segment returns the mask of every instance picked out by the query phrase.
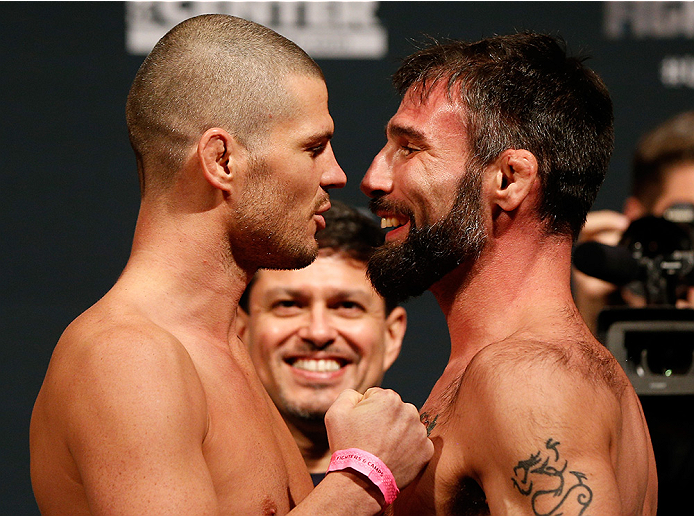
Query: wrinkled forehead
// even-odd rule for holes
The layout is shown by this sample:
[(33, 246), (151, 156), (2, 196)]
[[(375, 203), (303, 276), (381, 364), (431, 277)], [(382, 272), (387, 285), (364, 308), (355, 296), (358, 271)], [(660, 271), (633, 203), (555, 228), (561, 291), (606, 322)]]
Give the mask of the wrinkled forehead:
[(448, 94), (445, 84), (440, 84), (431, 89), (428, 95), (423, 96), (412, 86), (403, 97), (397, 112), (390, 120), (386, 128), (387, 134), (392, 137), (405, 136), (420, 140), (438, 139), (446, 135), (461, 139), (465, 134), (464, 110), (459, 101), (451, 98)]

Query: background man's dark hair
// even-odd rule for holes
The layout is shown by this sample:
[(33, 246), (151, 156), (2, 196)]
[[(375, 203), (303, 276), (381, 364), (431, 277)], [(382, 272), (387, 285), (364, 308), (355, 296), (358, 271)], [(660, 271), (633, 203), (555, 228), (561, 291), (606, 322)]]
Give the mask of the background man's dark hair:
[[(362, 263), (367, 264), (375, 249), (385, 242), (385, 233), (373, 218), (342, 202), (335, 200), (331, 200), (331, 208), (324, 215), (326, 227), (315, 234), (320, 254), (340, 254)], [(253, 278), (242, 295), (239, 305), (244, 311), (248, 312), (248, 303), (254, 280)], [(398, 305), (397, 299), (384, 297), (386, 316)]]
[(507, 148), (523, 148), (533, 153), (538, 161), (538, 173), (542, 186), (542, 196), (538, 209), (539, 218), (546, 221), (548, 232), (571, 234), (575, 239), (604, 179), (613, 145), (613, 124), (612, 103), (607, 89), (597, 74), (582, 65), (585, 58), (567, 56), (564, 42), (551, 36), (527, 32), (511, 35), (494, 36), (474, 43), (454, 40), (434, 44), (407, 57), (392, 80), (402, 95), (411, 87), (425, 99), (436, 83), (444, 81), (451, 101), (460, 102), (462, 109), (462, 124), (466, 130), (471, 158), (470, 166), (484, 167), (490, 164)]
[(694, 111), (687, 111), (679, 114), (662, 123), (647, 133), (640, 139), (634, 155), (632, 167), (633, 176), (632, 195), (638, 199), (646, 210), (650, 211), (661, 193), (665, 174), (670, 167), (689, 162), (694, 163)]

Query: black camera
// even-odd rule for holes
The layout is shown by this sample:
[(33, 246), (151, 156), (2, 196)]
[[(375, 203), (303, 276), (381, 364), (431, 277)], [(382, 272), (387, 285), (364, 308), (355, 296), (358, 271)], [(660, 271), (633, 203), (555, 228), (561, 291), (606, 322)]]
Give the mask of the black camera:
[(694, 285), (694, 204), (677, 204), (668, 208), (661, 217), (647, 216), (632, 222), (623, 235), (618, 246), (608, 246), (594, 242), (579, 244), (574, 251), (574, 265), (582, 272), (625, 288), (643, 298), (645, 307), (609, 306), (602, 310), (598, 318), (598, 337), (620, 362), (639, 394), (694, 394), (694, 310), (690, 308), (675, 308), (677, 301), (686, 298), (688, 290)]

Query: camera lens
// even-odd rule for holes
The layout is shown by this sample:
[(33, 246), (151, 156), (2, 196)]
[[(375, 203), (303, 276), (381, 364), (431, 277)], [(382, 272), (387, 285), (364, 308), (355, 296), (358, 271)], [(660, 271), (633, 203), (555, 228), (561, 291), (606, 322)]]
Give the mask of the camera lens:
[(625, 332), (625, 345), (627, 349), (627, 359), (638, 367), (645, 367), (653, 374), (667, 377), (688, 374), (692, 367), (694, 352), (694, 345), (691, 332), (681, 331), (669, 331), (665, 332), (649, 331)]

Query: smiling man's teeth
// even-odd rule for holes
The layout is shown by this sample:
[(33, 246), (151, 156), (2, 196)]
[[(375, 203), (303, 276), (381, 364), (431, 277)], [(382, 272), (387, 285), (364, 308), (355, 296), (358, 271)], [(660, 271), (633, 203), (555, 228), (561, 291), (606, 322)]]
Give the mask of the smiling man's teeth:
[(322, 359), (318, 360), (312, 359), (297, 359), (292, 365), (293, 367), (304, 370), (314, 372), (333, 372), (340, 369), (340, 365), (337, 361), (330, 359)]
[(385, 217), (381, 218), (381, 228), (383, 229), (391, 227), (396, 227), (400, 225), (401, 225), (397, 218), (395, 217)]

